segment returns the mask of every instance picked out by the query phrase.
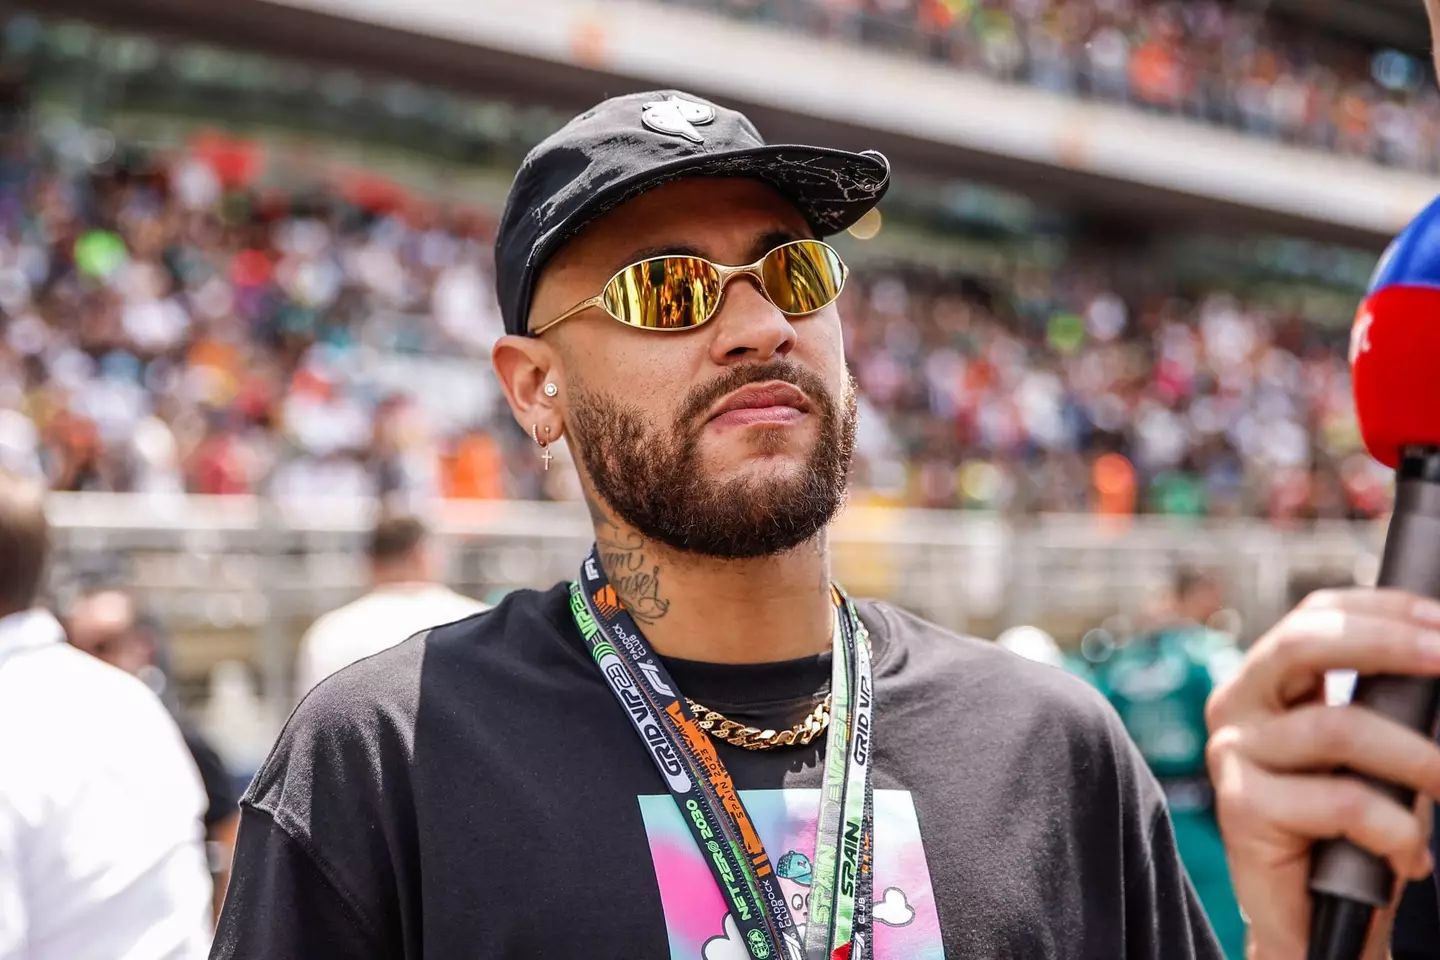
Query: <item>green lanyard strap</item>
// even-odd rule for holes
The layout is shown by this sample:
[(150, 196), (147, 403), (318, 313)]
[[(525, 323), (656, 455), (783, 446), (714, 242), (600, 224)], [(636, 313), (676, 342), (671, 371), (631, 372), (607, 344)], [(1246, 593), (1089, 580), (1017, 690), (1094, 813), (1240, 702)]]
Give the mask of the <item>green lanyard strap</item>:
[(838, 587), (832, 590), (835, 606), (832, 673), (833, 719), (828, 733), (808, 923), (803, 944), (769, 858), (712, 739), (697, 725), (686, 701), (609, 584), (593, 548), (571, 590), (571, 613), (601, 672), (663, 778), (734, 917), (754, 960), (868, 960), (872, 955), (873, 792), (871, 770), (874, 693), (867, 631), (849, 600)]

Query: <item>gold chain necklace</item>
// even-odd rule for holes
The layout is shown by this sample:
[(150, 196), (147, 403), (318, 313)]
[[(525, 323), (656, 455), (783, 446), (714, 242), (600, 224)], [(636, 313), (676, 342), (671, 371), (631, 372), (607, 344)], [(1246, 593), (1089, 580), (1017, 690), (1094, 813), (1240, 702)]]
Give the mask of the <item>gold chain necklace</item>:
[(765, 750), (794, 745), (807, 745), (827, 729), (830, 722), (832, 701), (831, 695), (827, 694), (808, 716), (788, 730), (778, 732), (772, 729), (762, 729), (741, 724), (688, 698), (687, 702), (695, 716), (697, 725), (712, 736), (732, 745), (751, 750)]

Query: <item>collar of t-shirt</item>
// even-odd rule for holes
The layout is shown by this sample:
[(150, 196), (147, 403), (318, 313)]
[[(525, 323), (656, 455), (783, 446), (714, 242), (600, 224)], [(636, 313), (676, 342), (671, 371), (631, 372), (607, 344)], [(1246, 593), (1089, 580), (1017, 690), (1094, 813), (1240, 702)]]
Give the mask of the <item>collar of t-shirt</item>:
[[(771, 724), (812, 706), (830, 690), (832, 654), (828, 650), (820, 655), (785, 661), (752, 664), (725, 664), (660, 657), (682, 694), (741, 723)], [(569, 614), (567, 591), (550, 591), (545, 598), (547, 619), (556, 627), (564, 642), (588, 661), (585, 643)], [(859, 612), (871, 635), (873, 671), (877, 677), (885, 671), (891, 646), (888, 635), (875, 611), (861, 602)]]
[(718, 711), (739, 710), (758, 712), (785, 711), (802, 704), (812, 704), (825, 695), (830, 686), (832, 653), (826, 653), (789, 661), (755, 664), (721, 664), (662, 657), (662, 661), (681, 691), (686, 695)]

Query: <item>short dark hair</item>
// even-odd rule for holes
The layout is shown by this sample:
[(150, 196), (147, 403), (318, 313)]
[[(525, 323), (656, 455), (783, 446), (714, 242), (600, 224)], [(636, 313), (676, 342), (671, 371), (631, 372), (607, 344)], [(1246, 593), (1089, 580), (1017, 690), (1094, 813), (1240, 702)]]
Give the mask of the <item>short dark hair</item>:
[(1207, 570), (1188, 565), (1181, 565), (1176, 571), (1173, 582), (1173, 590), (1176, 598), (1182, 600), (1186, 599), (1202, 588), (1209, 586), (1218, 586), (1220, 582), (1218, 575), (1212, 571)]
[(44, 507), (44, 489), (42, 484), (0, 469), (0, 616), (15, 613), (32, 607), (38, 600), (50, 551), (50, 535)]
[(371, 562), (382, 563), (403, 559), (416, 551), (428, 537), (428, 529), (420, 519), (412, 515), (385, 515), (378, 520), (370, 536), (368, 551)]

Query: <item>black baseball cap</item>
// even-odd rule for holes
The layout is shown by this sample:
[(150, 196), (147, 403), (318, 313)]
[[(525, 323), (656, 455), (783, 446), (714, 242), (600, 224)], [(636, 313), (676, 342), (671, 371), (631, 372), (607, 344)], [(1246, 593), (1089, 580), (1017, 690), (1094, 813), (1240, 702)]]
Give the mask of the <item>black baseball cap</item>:
[(663, 89), (611, 98), (578, 116), (534, 148), (524, 160), (511, 187), (498, 230), (495, 252), (497, 293), (507, 333), (526, 334), (535, 278), (549, 258), (581, 229), (615, 207), (666, 182), (692, 177), (744, 177), (764, 181), (793, 203), (820, 238), (848, 229), (881, 200), (889, 185), (889, 161), (875, 150), (858, 153), (812, 146), (767, 145), (754, 125), (741, 113), (684, 92)]

